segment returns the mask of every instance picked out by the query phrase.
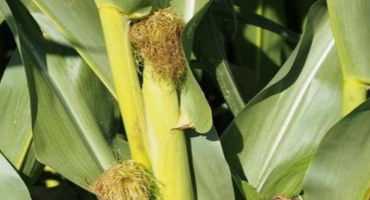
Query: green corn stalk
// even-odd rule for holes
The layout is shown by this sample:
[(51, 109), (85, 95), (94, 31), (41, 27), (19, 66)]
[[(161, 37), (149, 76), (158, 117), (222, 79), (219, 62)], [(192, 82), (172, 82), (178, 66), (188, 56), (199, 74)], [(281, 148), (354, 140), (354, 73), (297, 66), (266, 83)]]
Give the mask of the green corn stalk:
[(128, 36), (129, 26), (129, 13), (124, 13), (133, 9), (127, 4), (128, 9), (122, 9), (111, 1), (99, 0), (101, 1), (95, 1), (98, 7), (106, 42), (107, 49), (114, 81), (115, 88), (117, 95), (118, 103), (120, 108), (129, 142), (132, 159), (150, 168), (150, 162), (146, 150), (146, 143), (144, 135), (146, 131), (145, 124), (145, 117), (143, 103), (140, 86), (136, 71), (136, 67), (134, 61)]

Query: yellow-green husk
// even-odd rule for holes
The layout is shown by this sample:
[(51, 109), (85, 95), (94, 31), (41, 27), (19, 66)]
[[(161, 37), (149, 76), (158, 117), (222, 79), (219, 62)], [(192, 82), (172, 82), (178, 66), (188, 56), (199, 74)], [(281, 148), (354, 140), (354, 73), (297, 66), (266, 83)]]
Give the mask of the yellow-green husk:
[[(115, 86), (119, 106), (122, 114), (131, 152), (131, 157), (139, 168), (125, 165), (118, 165), (107, 171), (97, 180), (93, 190), (101, 200), (126, 199), (134, 199), (193, 200), (193, 195), (187, 149), (184, 132), (175, 128), (179, 120), (180, 112), (178, 89), (182, 78), (186, 72), (185, 61), (182, 48), (181, 37), (183, 26), (182, 21), (168, 9), (160, 10), (130, 26), (129, 16), (114, 7), (99, 4), (99, 10)], [(141, 90), (129, 37), (144, 62), (143, 85)], [(151, 170), (157, 182), (151, 177), (149, 171), (144, 170)], [(136, 173), (126, 172), (131, 170)]]
[(189, 200), (193, 199), (193, 195), (187, 150), (184, 132), (175, 128), (178, 122), (180, 114), (180, 110), (178, 88), (182, 78), (186, 72), (185, 63), (181, 42), (181, 37), (183, 26), (181, 20), (168, 9), (164, 9), (156, 12), (149, 17), (133, 25), (130, 32), (130, 38), (134, 46), (137, 48), (144, 60), (143, 87), (143, 93), (147, 123), (147, 128), (149, 140), (149, 149), (153, 172), (155, 176), (161, 184), (161, 189), (160, 193), (163, 200)]

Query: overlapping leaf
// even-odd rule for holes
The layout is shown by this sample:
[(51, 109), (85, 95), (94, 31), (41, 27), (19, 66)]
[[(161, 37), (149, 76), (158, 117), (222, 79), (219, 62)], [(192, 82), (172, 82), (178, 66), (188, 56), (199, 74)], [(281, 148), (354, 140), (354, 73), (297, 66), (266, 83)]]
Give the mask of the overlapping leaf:
[(304, 200), (314, 200), (318, 199), (323, 200), (369, 200), (370, 178), (370, 126), (368, 122), (370, 118), (370, 101), (367, 101), (334, 126), (324, 138), (314, 158), (312, 165), (309, 169), (304, 185)]
[(19, 169), (21, 167), (25, 157), (30, 147), (32, 138), (30, 105), (26, 78), (24, 66), (22, 64), (18, 53), (16, 53), (7, 67), (0, 82), (0, 107), (2, 111), (2, 116), (0, 119), (0, 142), (0, 149), (15, 167)]
[(348, 78), (353, 78), (370, 83), (370, 58), (367, 53), (370, 42), (370, 28), (366, 25), (370, 17), (370, 1), (366, 0), (349, 1), (345, 0), (328, 0), (328, 5), (330, 20), (332, 26), (333, 32), (337, 46), (338, 54), (344, 69)]
[(196, 189), (197, 199), (202, 200), (214, 200), (235, 199), (232, 181), (232, 177), (221, 147), (221, 143), (216, 132), (213, 128), (210, 132), (205, 135), (194, 135), (190, 136), (190, 140), (191, 158), (193, 169)]
[(218, 28), (214, 19), (215, 15), (208, 13), (204, 18), (201, 23), (197, 31), (195, 47), (194, 51), (199, 62), (203, 64), (205, 68), (204, 70), (208, 70), (215, 75), (218, 85), (222, 93), (224, 98), (233, 114), (236, 115), (244, 109), (245, 103), (241, 93), (240, 92), (232, 71), (231, 67), (226, 59), (226, 53), (224, 43), (223, 35)]
[[(204, 94), (196, 80), (189, 66), (187, 68), (188, 70), (180, 93), (181, 105), (181, 113), (188, 121), (194, 128), (197, 132), (202, 133), (206, 133), (211, 129), (212, 125), (212, 116), (211, 109)], [(202, 4), (203, 7), (199, 8), (199, 10), (187, 24), (184, 31), (182, 38), (183, 45), (185, 56), (189, 63), (190, 61), (194, 43), (194, 37), (195, 31), (203, 17), (208, 10), (209, 6), (211, 5), (211, 1), (205, 4)]]
[(45, 39), (32, 17), (20, 2), (9, 0), (0, 4), (1, 11), (6, 17), (8, 22), (17, 38), (17, 42), (23, 62), (26, 67), (27, 77), (30, 90), (33, 132), (36, 152), (38, 159), (52, 167), (67, 178), (85, 188), (105, 169), (111, 166), (116, 161), (107, 141), (104, 137), (104, 133), (109, 127), (104, 123), (110, 123), (110, 119), (101, 121), (103, 116), (112, 116), (113, 104), (111, 98), (100, 82), (76, 53), (67, 46), (54, 42), (50, 39), (59, 39), (61, 35), (55, 35), (58, 31), (48, 31), (44, 34), (49, 40)]
[(263, 91), (258, 94), (237, 117), (233, 123), (226, 131), (223, 141), (229, 161), (236, 170), (238, 166), (241, 174), (244, 172), (250, 184), (269, 198), (277, 194), (283, 194), (290, 196), (297, 194), (300, 190), (305, 171), (313, 154), (322, 138), (330, 127), (341, 117), (341, 86), (342, 78), (335, 50), (334, 40), (331, 33), (325, 5), (320, 1), (311, 10), (300, 42), (292, 54), (279, 72)]
[(112, 77), (106, 52), (105, 44), (97, 9), (93, 0), (86, 0), (82, 1), (78, 0), (52, 0), (54, 1), (46, 0), (22, 0), (29, 9), (35, 7), (45, 15), (49, 17), (51, 21), (55, 24), (63, 35), (72, 45), (75, 48), (95, 74), (97, 75), (114, 97), (115, 95), (112, 78)]
[(344, 73), (344, 93), (343, 112), (347, 114), (366, 100), (368, 85), (370, 82), (370, 71), (369, 67), (370, 63), (370, 59), (367, 53), (370, 42), (370, 28), (363, 24), (366, 24), (370, 16), (368, 11), (370, 8), (370, 2), (366, 0), (353, 1), (353, 2), (341, 0), (335, 1), (329, 0), (328, 3), (329, 14), (335, 40), (338, 47), (337, 49), (338, 53)]
[(26, 186), (20, 177), (10, 164), (8, 162), (4, 156), (0, 153), (0, 191), (1, 197), (2, 199), (23, 200), (31, 200), (31, 198)]

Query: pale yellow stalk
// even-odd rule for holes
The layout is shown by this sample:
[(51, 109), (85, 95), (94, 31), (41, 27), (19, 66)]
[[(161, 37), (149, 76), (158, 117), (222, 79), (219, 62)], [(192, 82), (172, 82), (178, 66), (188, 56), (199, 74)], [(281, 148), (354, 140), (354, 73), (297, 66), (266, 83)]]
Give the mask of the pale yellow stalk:
[(147, 154), (145, 134), (146, 135), (145, 118), (142, 95), (135, 64), (134, 61), (128, 36), (129, 27), (130, 27), (128, 17), (118, 9), (112, 6), (104, 6), (104, 4), (97, 5), (98, 6), (107, 48), (110, 65), (113, 77), (117, 99), (119, 105), (128, 139), (132, 159), (142, 164), (150, 170), (150, 162)]

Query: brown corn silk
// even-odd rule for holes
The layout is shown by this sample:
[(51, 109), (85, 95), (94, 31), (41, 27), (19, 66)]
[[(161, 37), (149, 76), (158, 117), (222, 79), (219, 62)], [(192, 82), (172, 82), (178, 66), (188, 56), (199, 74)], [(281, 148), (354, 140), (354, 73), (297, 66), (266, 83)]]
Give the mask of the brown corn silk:
[(133, 24), (130, 30), (130, 40), (137, 49), (142, 57), (146, 60), (150, 61), (156, 73), (160, 75), (161, 78), (168, 79), (176, 82), (181, 79), (185, 71), (185, 59), (182, 46), (181, 34), (182, 34), (184, 27), (183, 21), (169, 9), (167, 8), (155, 12), (146, 18)]
[(144, 166), (132, 160), (128, 160), (114, 166), (108, 170), (103, 173), (95, 182), (92, 186), (91, 189), (97, 196), (99, 200), (152, 200), (157, 199), (157, 184), (155, 179), (148, 170), (146, 170)]

